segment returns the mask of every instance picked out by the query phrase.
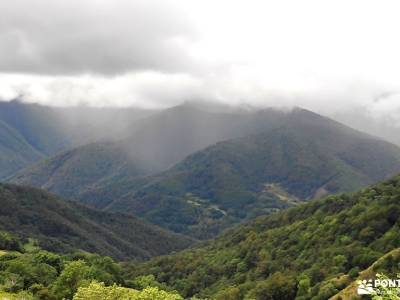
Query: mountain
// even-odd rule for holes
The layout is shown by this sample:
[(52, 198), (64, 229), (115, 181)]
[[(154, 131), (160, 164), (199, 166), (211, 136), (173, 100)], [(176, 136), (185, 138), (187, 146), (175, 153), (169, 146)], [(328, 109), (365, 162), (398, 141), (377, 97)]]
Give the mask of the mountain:
[[(106, 184), (110, 185), (120, 178), (143, 175), (145, 171), (139, 164), (135, 164), (130, 158), (126, 151), (118, 143), (108, 142), (96, 142), (72, 150), (66, 151), (52, 158), (43, 161), (23, 171), (22, 175), (17, 174), (12, 180), (17, 183), (26, 183), (27, 185), (39, 187), (68, 198), (78, 199), (99, 189)], [(104, 194), (95, 199), (98, 207), (102, 207), (102, 201), (106, 201), (106, 194), (111, 193), (112, 196), (113, 189), (106, 191), (104, 188)], [(29, 181), (25, 178), (29, 173)]]
[(20, 169), (37, 161), (43, 158), (44, 156), (30, 145), (17, 131), (10, 127), (6, 124), (0, 120), (0, 178), (9, 176), (13, 174)]
[(105, 209), (116, 211), (123, 211), (142, 216), (151, 222), (175, 231), (195, 236), (199, 238), (209, 238), (235, 223), (297, 204), (303, 200), (319, 198), (328, 194), (353, 191), (388, 177), (400, 171), (400, 149), (391, 144), (351, 129), (331, 120), (305, 110), (296, 110), (288, 115), (285, 124), (278, 128), (273, 128), (262, 133), (218, 143), (194, 154), (167, 171), (157, 175), (133, 180), (131, 193), (126, 194), (110, 203)]
[(133, 158), (140, 161), (151, 162), (151, 172), (159, 172), (172, 166), (194, 152), (221, 141), (262, 132), (267, 128), (278, 126), (281, 121), (280, 119), (285, 113), (274, 109), (268, 109), (260, 111), (235, 111), (227, 113), (208, 111), (189, 104), (184, 104), (160, 112), (135, 124), (140, 129), (122, 142)]
[[(329, 299), (354, 281), (359, 276), (364, 276), (368, 273), (374, 277), (376, 273), (384, 273), (390, 277), (399, 272), (400, 255), (397, 250), (400, 246), (400, 175), (356, 193), (331, 196), (322, 200), (317, 200), (268, 216), (264, 216), (225, 232), (221, 237), (190, 250), (171, 255), (155, 258), (144, 264), (131, 266), (130, 271), (131, 276), (153, 274), (158, 281), (169, 285), (177, 290), (185, 297), (196, 295), (201, 298), (224, 299)], [(353, 293), (352, 297), (341, 299), (358, 299)]]
[(12, 128), (32, 147), (43, 155), (49, 155), (54, 154), (68, 146), (70, 142), (64, 133), (60, 119), (56, 113), (54, 108), (33, 104), (27, 104), (20, 101), (13, 101), (9, 102), (0, 102), (0, 120), (11, 128)]
[[(61, 195), (84, 202), (104, 210), (128, 212), (142, 217), (151, 222), (168, 229), (203, 239), (215, 236), (222, 230), (244, 220), (292, 206), (309, 199), (320, 198), (324, 195), (355, 190), (388, 177), (400, 171), (400, 149), (392, 144), (352, 129), (332, 120), (306, 110), (281, 111), (269, 110), (252, 113), (217, 114), (201, 111), (184, 106), (168, 110), (144, 120), (135, 135), (137, 139), (106, 143), (96, 143), (80, 147), (56, 156), (18, 174), (11, 179), (15, 183), (40, 187)], [(172, 162), (200, 146), (236, 134), (242, 136), (220, 142), (194, 153), (167, 170), (158, 173), (160, 160), (164, 168), (168, 165), (162, 159)], [(195, 131), (204, 135), (204, 140), (196, 144), (197, 137)], [(206, 133), (217, 127), (210, 136)], [(145, 144), (149, 150), (147, 154)]]
[(3, 179), (13, 174), (17, 171), (42, 159), (48, 155), (56, 152), (68, 143), (58, 127), (56, 118), (52, 117), (51, 108), (46, 108), (38, 105), (28, 104), (24, 104), (18, 101), (4, 102), (0, 102), (0, 126), (1, 130), (0, 147), (0, 156), (2, 168), (0, 168), (0, 179)]
[(105, 138), (120, 138), (128, 133), (124, 131), (129, 127), (129, 133), (133, 123), (141, 118), (151, 115), (152, 111), (132, 108), (124, 109), (111, 108), (67, 107), (49, 107), (36, 104), (30, 104), (19, 101), (0, 102), (0, 128), (1, 132), (0, 149), (0, 179), (4, 179), (21, 169), (27, 167), (44, 158), (77, 146)]
[(261, 132), (268, 128), (279, 126), (285, 115), (284, 112), (270, 109), (256, 112), (249, 112), (243, 111), (226, 113), (205, 111), (189, 105), (181, 105), (155, 114), (134, 123), (126, 131), (128, 135), (124, 138), (96, 142), (69, 150), (42, 161), (35, 165), (20, 172), (12, 178), (13, 182), (40, 187), (68, 198), (82, 199), (100, 208), (104, 207), (115, 198), (131, 191), (132, 178), (154, 174), (167, 169), (197, 150), (202, 149), (219, 141)]
[(146, 259), (152, 256), (164, 254), (187, 247), (192, 243), (190, 239), (171, 233), (127, 215), (103, 212), (86, 207), (73, 202), (62, 200), (42, 190), (14, 185), (0, 184), (0, 230), (17, 234), (25, 238), (33, 238), (38, 240), (40, 247), (49, 251), (62, 252), (70, 252), (78, 249), (109, 256), (119, 259)]

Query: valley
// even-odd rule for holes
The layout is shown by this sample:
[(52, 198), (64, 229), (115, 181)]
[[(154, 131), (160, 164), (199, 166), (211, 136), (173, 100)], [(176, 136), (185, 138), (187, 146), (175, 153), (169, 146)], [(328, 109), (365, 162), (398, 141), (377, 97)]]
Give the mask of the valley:
[[(174, 300), (189, 299), (295, 299), (300, 300), (353, 299), (357, 280), (375, 276), (379, 273), (394, 277), (398, 271), (400, 240), (398, 200), (399, 196), (400, 148), (381, 139), (353, 129), (313, 112), (298, 108), (288, 111), (272, 109), (223, 113), (186, 105), (147, 113), (133, 120), (121, 118), (121, 123), (108, 136), (94, 133), (106, 121), (99, 119), (80, 134), (72, 134), (75, 129), (66, 123), (47, 132), (39, 129), (40, 135), (24, 130), (38, 122), (22, 125), (0, 113), (0, 162), (3, 166), (3, 182), (0, 186), (0, 288), (5, 297), (27, 297), (31, 299), (60, 299), (65, 296), (76, 299), (88, 299), (90, 293), (121, 293), (135, 299), (143, 293)], [(32, 109), (42, 117), (45, 110), (49, 115), (48, 121), (60, 117), (47, 108), (13, 103), (19, 108), (13, 112), (26, 122), (34, 119)], [(76, 281), (76, 285), (61, 289), (63, 278), (76, 267), (71, 279)], [(38, 276), (42, 269), (52, 275), (48, 278)]]

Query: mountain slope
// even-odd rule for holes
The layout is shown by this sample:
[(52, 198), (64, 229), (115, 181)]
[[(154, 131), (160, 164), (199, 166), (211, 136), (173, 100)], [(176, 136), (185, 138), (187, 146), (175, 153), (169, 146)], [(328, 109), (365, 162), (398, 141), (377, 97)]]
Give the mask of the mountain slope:
[[(84, 200), (100, 208), (104, 207), (116, 197), (122, 196), (132, 190), (131, 184), (133, 177), (149, 175), (165, 170), (194, 152), (219, 141), (261, 132), (267, 129), (279, 126), (287, 114), (273, 109), (258, 112), (216, 113), (203, 111), (188, 105), (183, 105), (169, 109), (137, 122), (131, 126), (127, 137), (116, 141), (99, 142), (79, 147), (53, 157), (21, 172), (13, 178), (12, 182), (40, 187), (59, 194), (65, 197)], [(87, 177), (89, 171), (92, 178)], [(112, 196), (108, 191), (112, 190)]]
[(19, 101), (3, 102), (0, 101), (0, 120), (12, 128), (32, 147), (43, 155), (51, 155), (63, 149), (70, 144), (70, 142), (64, 133), (60, 118), (55, 112), (54, 108), (33, 104), (26, 104)]
[[(213, 114), (184, 106), (168, 110), (143, 121), (140, 129), (132, 137), (118, 142), (96, 143), (65, 152), (24, 171), (11, 179), (15, 183), (40, 187), (67, 197), (84, 202), (104, 210), (128, 212), (142, 217), (151, 222), (174, 231), (202, 238), (213, 237), (222, 230), (245, 219), (272, 212), (298, 204), (302, 200), (319, 198), (327, 194), (355, 190), (388, 177), (400, 171), (400, 149), (393, 145), (342, 125), (332, 120), (299, 108), (289, 112), (269, 110), (252, 113), (230, 114)], [(202, 145), (236, 134), (245, 136), (221, 142), (193, 154), (167, 171), (151, 176), (167, 161), (171, 162)], [(197, 137), (196, 132), (207, 136), (198, 144), (192, 142)], [(206, 131), (214, 127), (219, 128), (208, 136)], [(178, 132), (178, 124), (185, 129)]]
[[(249, 223), (228, 231), (216, 240), (208, 242), (197, 248), (168, 256), (156, 258), (145, 264), (131, 267), (132, 276), (147, 274), (154, 274), (160, 282), (164, 282), (175, 288), (186, 297), (193, 295), (215, 299), (298, 299), (327, 299), (346, 287), (347, 280), (341, 281), (346, 273), (356, 279), (359, 271), (367, 268), (386, 253), (400, 247), (400, 175), (392, 179), (354, 194), (345, 194), (311, 202), (273, 215), (261, 217)], [(383, 270), (393, 273), (399, 272), (398, 264), (400, 257), (394, 255)]]
[(134, 258), (139, 259), (144, 259), (152, 256), (164, 254), (187, 247), (191, 244), (190, 240), (181, 236), (167, 232), (155, 226), (147, 224), (127, 215), (102, 212), (85, 207), (73, 202), (61, 200), (41, 190), (19, 186), (0, 184), (0, 230), (13, 232), (23, 237), (32, 237), (38, 240), (41, 247), (51, 251), (64, 252), (79, 249), (111, 256), (118, 259)]
[(178, 106), (168, 109), (141, 121), (136, 124), (140, 129), (123, 141), (128, 151), (136, 159), (142, 161), (153, 162), (154, 171), (158, 172), (167, 169), (183, 159), (190, 154), (222, 140), (226, 140), (262, 132), (267, 129), (279, 126), (285, 113), (281, 111), (273, 109), (252, 112), (240, 111), (228, 113), (216, 112), (210, 112), (188, 104)]
[[(103, 138), (120, 138), (131, 133), (132, 123), (153, 113), (152, 111), (130, 108), (124, 109), (77, 107), (78, 108), (52, 107), (25, 103), (18, 101), (0, 102), (0, 123), (1, 129), (0, 152), (3, 168), (0, 168), (0, 179), (6, 178), (22, 168), (27, 167), (45, 157), (51, 156), (62, 151)], [(15, 139), (9, 139), (10, 131)], [(4, 125), (8, 132), (4, 132)], [(9, 148), (14, 152), (10, 154)], [(16, 147), (16, 143), (22, 144)]]
[[(12, 180), (14, 182), (43, 188), (60, 195), (73, 199), (80, 199), (86, 194), (90, 194), (92, 190), (100, 189), (105, 183), (112, 184), (120, 178), (135, 176), (145, 174), (144, 170), (139, 163), (134, 163), (126, 152), (118, 143), (108, 142), (97, 142), (61, 153), (53, 158), (47, 159), (23, 171), (21, 175), (17, 173)], [(96, 198), (96, 206), (101, 207), (103, 201), (107, 200), (106, 196), (107, 192), (104, 190), (104, 195)], [(29, 173), (29, 180), (25, 179)], [(107, 193), (112, 193), (112, 188)]]
[(346, 288), (342, 289), (339, 293), (328, 299), (331, 300), (346, 300), (363, 299), (357, 295), (358, 282), (363, 280), (367, 280), (376, 279), (376, 274), (384, 274), (385, 276), (389, 276), (389, 278), (393, 279), (397, 278), (398, 266), (400, 262), (400, 248), (395, 248), (397, 249), (392, 250), (381, 257), (370, 266), (367, 269), (360, 271), (356, 279), (351, 276), (346, 274), (341, 278), (346, 278)]
[(388, 177), (400, 171), (400, 151), (398, 147), (351, 129), (333, 121), (307, 111), (299, 110), (290, 114), (285, 124), (280, 127), (269, 130), (264, 133), (218, 143), (189, 157), (171, 169), (158, 175), (135, 181), (132, 186), (133, 191), (114, 201), (105, 208), (109, 210), (124, 211), (143, 216), (150, 221), (164, 227), (201, 238), (206, 238), (217, 234), (220, 230), (244, 219), (271, 212), (297, 204), (302, 199), (314, 199), (328, 194), (355, 190)]
[(0, 178), (9, 176), (11, 175), (20, 169), (39, 160), (43, 158), (43, 155), (26, 142), (24, 138), (17, 132), (6, 124), (0, 120)]

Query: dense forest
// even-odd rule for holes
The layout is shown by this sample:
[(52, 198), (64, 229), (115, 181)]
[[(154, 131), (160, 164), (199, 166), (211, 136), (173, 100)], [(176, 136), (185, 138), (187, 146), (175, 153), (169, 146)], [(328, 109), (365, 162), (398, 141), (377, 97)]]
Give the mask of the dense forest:
[(400, 254), (397, 250), (400, 246), (400, 203), (400, 176), (356, 193), (331, 196), (326, 199), (314, 201), (273, 215), (258, 218), (251, 222), (228, 231), (220, 237), (197, 248), (172, 255), (156, 258), (147, 263), (131, 266), (131, 274), (135, 276), (153, 274), (158, 280), (178, 290), (185, 297), (195, 296), (217, 299), (329, 299), (357, 279), (360, 273), (375, 263), (373, 267), (374, 273), (381, 272), (395, 276), (399, 272)]
[(66, 253), (79, 249), (110, 256), (117, 259), (136, 259), (141, 260), (157, 255), (165, 254), (186, 248), (193, 242), (190, 238), (172, 233), (128, 215), (103, 212), (69, 201), (60, 199), (42, 190), (26, 187), (4, 184), (0, 184), (0, 230), (13, 232), (24, 238), (34, 238), (40, 247), (47, 250)]

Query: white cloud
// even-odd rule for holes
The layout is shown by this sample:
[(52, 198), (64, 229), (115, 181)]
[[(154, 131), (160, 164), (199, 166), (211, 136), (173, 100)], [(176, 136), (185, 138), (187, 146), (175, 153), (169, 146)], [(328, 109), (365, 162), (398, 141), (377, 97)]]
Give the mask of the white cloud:
[(236, 104), (244, 102), (254, 105), (297, 105), (324, 112), (363, 108), (377, 116), (398, 110), (398, 98), (392, 97), (376, 102), (377, 97), (388, 92), (395, 94), (400, 91), (400, 41), (398, 37), (400, 3), (396, 0), (321, 0), (269, 0), (230, 1), (160, 0), (90, 0), (84, 1), (68, 0), (1, 0), (0, 5), (0, 98), (10, 99), (21, 94), (29, 101), (58, 105), (86, 103), (90, 105), (114, 105), (169, 106), (190, 99), (206, 99)]
[(29, 100), (27, 101), (43, 104), (70, 105), (119, 106), (130, 106), (151, 107), (170, 106), (176, 104), (176, 99), (189, 99), (196, 98), (200, 87), (199, 81), (185, 74), (176, 74), (168, 75), (151, 71), (139, 73), (128, 73), (123, 75), (112, 77), (104, 77), (86, 75), (78, 76), (45, 76), (0, 74), (0, 98), (6, 99), (21, 98)]
[(367, 106), (368, 110), (367, 113), (371, 116), (378, 120), (382, 120), (383, 123), (390, 124), (396, 127), (400, 127), (400, 94), (396, 93), (394, 94), (385, 94), (377, 98), (373, 101)]
[(0, 69), (4, 72), (15, 72), (59, 75), (89, 73), (108, 74), (112, 75), (139, 70), (154, 69), (164, 71), (176, 71), (188, 66), (187, 54), (184, 48), (185, 40), (190, 40), (197, 35), (173, 0), (121, 0), (117, 1), (95, 0), (59, 0), (55, 1), (45, 0), (1, 0), (0, 5)]

